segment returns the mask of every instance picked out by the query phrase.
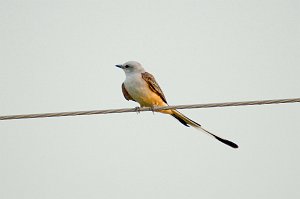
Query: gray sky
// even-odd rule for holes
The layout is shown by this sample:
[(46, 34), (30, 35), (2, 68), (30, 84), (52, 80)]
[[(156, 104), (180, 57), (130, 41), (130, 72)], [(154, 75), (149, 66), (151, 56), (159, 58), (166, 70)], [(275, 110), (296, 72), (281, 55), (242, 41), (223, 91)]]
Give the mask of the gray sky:
[[(125, 77), (124, 72), (113, 66), (129, 60), (136, 60), (142, 63), (147, 71), (155, 75), (170, 104), (186, 104), (299, 97), (300, 83), (299, 77), (300, 53), (300, 6), (298, 0), (198, 1), (74, 1), (0, 0), (0, 91), (0, 115), (136, 107), (135, 103), (126, 101), (121, 92), (121, 85)], [(243, 107), (182, 110), (185, 114), (216, 134), (234, 141), (241, 146), (238, 150), (231, 149), (199, 131), (185, 127), (169, 116), (156, 113), (134, 113), (7, 121), (0, 121), (0, 198), (10, 199), (17, 198), (131, 198), (161, 199), (170, 198), (212, 198), (216, 199), (289, 198), (299, 198), (300, 172), (299, 152), (300, 104)]]

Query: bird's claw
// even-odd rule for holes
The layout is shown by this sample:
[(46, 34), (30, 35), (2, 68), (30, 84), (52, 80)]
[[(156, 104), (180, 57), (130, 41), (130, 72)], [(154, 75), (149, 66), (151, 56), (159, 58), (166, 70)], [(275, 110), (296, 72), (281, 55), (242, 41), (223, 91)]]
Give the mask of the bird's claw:
[(154, 111), (155, 113), (154, 108), (156, 107), (152, 106), (150, 108), (154, 116)]
[(135, 107), (135, 111), (138, 115), (140, 112), (140, 107)]
[[(141, 108), (140, 110), (141, 107), (135, 107), (134, 110), (138, 115), (141, 111)], [(156, 107), (152, 106), (148, 108), (152, 109), (151, 110), (154, 115), (155, 110), (153, 109)]]

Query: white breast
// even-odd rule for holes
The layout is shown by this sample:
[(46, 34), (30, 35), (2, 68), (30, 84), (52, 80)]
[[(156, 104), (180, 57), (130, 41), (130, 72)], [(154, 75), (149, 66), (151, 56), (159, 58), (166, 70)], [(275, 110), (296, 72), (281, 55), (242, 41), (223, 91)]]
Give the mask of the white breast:
[(150, 89), (148, 85), (142, 77), (140, 73), (134, 73), (126, 76), (126, 80), (124, 81), (125, 87), (130, 96), (142, 106), (145, 106), (149, 107), (154, 106), (161, 106), (165, 105), (165, 104), (161, 98), (155, 93), (151, 90)]

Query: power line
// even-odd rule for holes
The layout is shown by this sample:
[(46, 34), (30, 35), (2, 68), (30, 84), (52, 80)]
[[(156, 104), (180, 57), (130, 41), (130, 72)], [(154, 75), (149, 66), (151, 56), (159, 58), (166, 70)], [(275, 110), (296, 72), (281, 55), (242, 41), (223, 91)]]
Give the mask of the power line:
[(248, 101), (238, 102), (234, 102), (216, 103), (200, 104), (184, 105), (180, 105), (160, 107), (148, 108), (150, 107), (138, 108), (128, 108), (118, 109), (96, 110), (86, 111), (64, 112), (52, 113), (32, 114), (14, 115), (0, 116), (0, 120), (26, 119), (33, 118), (59, 117), (66, 116), (88, 115), (101, 114), (120, 113), (131, 112), (154, 111), (173, 109), (185, 109), (204, 108), (221, 107), (236, 106), (259, 105), (272, 104), (291, 103), (295, 103), (300, 102), (300, 98), (289, 98), (291, 99), (287, 99), (265, 100)]

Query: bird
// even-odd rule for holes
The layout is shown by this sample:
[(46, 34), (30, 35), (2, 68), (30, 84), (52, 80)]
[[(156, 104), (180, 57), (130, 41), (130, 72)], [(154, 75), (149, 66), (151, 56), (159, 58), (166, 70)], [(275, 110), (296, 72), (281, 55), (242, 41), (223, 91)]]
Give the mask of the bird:
[[(162, 90), (152, 74), (146, 71), (143, 66), (139, 62), (135, 61), (128, 61), (123, 64), (114, 65), (117, 67), (122, 69), (125, 73), (126, 77), (124, 81), (121, 86), (123, 94), (126, 100), (130, 100), (139, 103), (140, 107), (148, 107), (152, 108), (159, 106), (168, 106), (166, 98)], [(168, 114), (172, 116), (185, 126), (189, 127), (191, 126), (197, 129), (201, 130), (214, 138), (219, 141), (233, 148), (238, 148), (238, 145), (233, 142), (226, 139), (220, 137), (212, 133), (205, 129), (198, 123), (194, 121), (175, 109), (169, 110), (158, 110), (157, 112)]]

